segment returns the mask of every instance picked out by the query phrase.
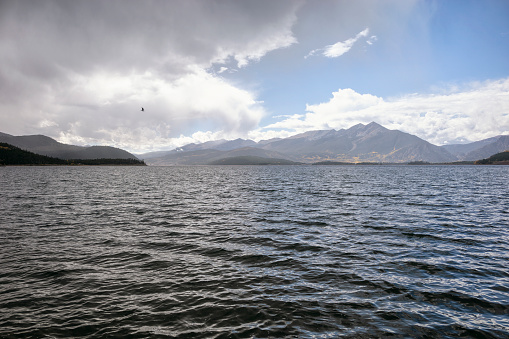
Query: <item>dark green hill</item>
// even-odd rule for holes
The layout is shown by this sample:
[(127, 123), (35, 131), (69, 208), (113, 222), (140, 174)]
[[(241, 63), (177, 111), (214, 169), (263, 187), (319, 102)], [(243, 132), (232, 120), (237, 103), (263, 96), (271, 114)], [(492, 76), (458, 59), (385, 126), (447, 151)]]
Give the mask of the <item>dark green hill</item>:
[(321, 162), (316, 162), (312, 164), (314, 165), (355, 165), (355, 163), (349, 162), (330, 161), (329, 161), (319, 161)]
[(0, 142), (4, 142), (34, 153), (41, 155), (63, 159), (98, 159), (102, 158), (113, 159), (137, 159), (134, 155), (124, 150), (118, 148), (107, 146), (79, 146), (64, 144), (44, 135), (36, 135), (14, 136), (4, 133), (0, 133)]
[(284, 159), (271, 158), (267, 158), (254, 156), (238, 156), (234, 157), (223, 158), (209, 163), (211, 165), (297, 165), (301, 163), (299, 163)]
[[(160, 166), (173, 165), (205, 165), (214, 163), (217, 164), (221, 164), (222, 159), (245, 157), (259, 158), (262, 159), (276, 159), (280, 161), (285, 158), (285, 156), (277, 152), (250, 147), (245, 147), (228, 151), (224, 151), (216, 149), (201, 149), (190, 151), (175, 150), (160, 154), (159, 154), (154, 157), (149, 156), (146, 160), (149, 165), (156, 165)], [(141, 155), (140, 157), (145, 157), (145, 155)]]
[(509, 165), (509, 151), (505, 151), (493, 155), (486, 159), (475, 161), (475, 164), (486, 164), (505, 165)]
[(5, 143), (0, 143), (0, 164), (3, 165), (63, 165), (67, 164), (67, 161), (61, 159), (40, 155), (30, 152), (21, 149), (12, 145)]
[(0, 143), (0, 165), (145, 165), (145, 162), (135, 159), (109, 159), (105, 158), (97, 159), (76, 159), (66, 160), (37, 154), (23, 150), (15, 146), (5, 143)]

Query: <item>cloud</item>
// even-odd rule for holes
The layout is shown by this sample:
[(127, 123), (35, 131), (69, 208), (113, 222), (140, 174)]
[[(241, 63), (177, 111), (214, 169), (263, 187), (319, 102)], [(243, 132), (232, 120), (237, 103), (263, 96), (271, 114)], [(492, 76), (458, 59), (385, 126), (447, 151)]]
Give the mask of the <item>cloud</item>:
[[(2, 2), (0, 6), (0, 114), (3, 132), (17, 134), (44, 133), (63, 141), (110, 144), (132, 149), (146, 142), (150, 147), (174, 142), (166, 138), (179, 138), (181, 133), (193, 134), (198, 129), (230, 135), (240, 135), (255, 127), (265, 113), (255, 94), (239, 87), (218, 76), (224, 71), (246, 66), (259, 60), (271, 51), (289, 46), (297, 41), (291, 30), (296, 18), (296, 12), (301, 5), (300, 1), (200, 1), (102, 1), (94, 0), (79, 2), (49, 0), (36, 2), (24, 1)], [(215, 75), (205, 71), (214, 67), (220, 70)], [(143, 115), (139, 112), (141, 105), (147, 109)]]
[[(402, 129), (439, 143), (463, 137), (473, 140), (507, 130), (506, 80), (494, 81), (433, 90), (434, 94), (417, 94), (391, 98), (359, 93), (345, 87), (356, 86), (363, 78), (374, 82), (365, 85), (376, 89), (380, 78), (387, 82), (387, 93), (400, 91), (409, 81), (394, 82), (379, 75), (388, 72), (397, 79), (410, 77), (412, 81), (425, 81), (434, 60), (420, 48), (428, 42), (428, 22), (434, 12), (418, 0), (398, 1), (315, 2), (294, 0), (273, 1), (201, 0), (172, 1), (100, 0), (74, 1), (56, 0), (20, 1), (0, 1), (0, 131), (12, 134), (46, 134), (63, 142), (112, 145), (135, 151), (169, 149), (186, 143), (221, 138), (249, 137), (260, 138), (284, 136), (307, 129), (346, 128), (358, 122), (377, 121), (389, 127)], [(347, 65), (351, 73), (315, 67), (316, 63), (303, 62), (303, 54), (335, 58), (376, 43), (378, 35), (383, 38), (378, 55)], [(329, 101), (305, 106), (299, 101), (339, 87)], [(351, 31), (352, 27), (369, 27), (336, 43), (338, 33)], [(259, 127), (268, 114), (288, 116), (271, 117), (275, 124)], [(350, 85), (344, 85), (352, 74), (357, 77)], [(420, 74), (415, 74), (415, 63), (423, 67)], [(293, 102), (280, 102), (290, 97)], [(301, 106), (302, 111), (292, 111)]]
[(217, 70), (217, 74), (220, 74), (228, 70), (228, 68), (223, 66), (223, 67), (220, 68), (218, 72)]
[(365, 42), (369, 45), (371, 45), (378, 40), (377, 37), (378, 36), (374, 36), (374, 35), (372, 36)]
[(471, 83), (460, 86), (453, 86), (439, 90), (431, 94), (410, 94), (395, 98), (384, 99), (370, 94), (361, 94), (349, 89), (339, 89), (328, 102), (306, 106), (306, 115), (294, 116), (273, 124), (264, 127), (264, 130), (282, 129), (288, 131), (301, 132), (312, 129), (323, 129), (332, 128), (337, 129), (348, 128), (358, 123), (367, 123), (375, 121), (391, 129), (398, 129), (418, 136), (435, 144), (440, 145), (458, 140), (466, 140), (475, 141), (502, 134), (509, 134), (509, 78), (501, 80)]
[(255, 5), (249, 2), (225, 1), (167, 1), (157, 0), (146, 3), (113, 0), (106, 2), (95, 0), (73, 3), (49, 0), (35, 3), (20, 1), (3, 4), (1, 18), (3, 48), (11, 58), (10, 63), (22, 66), (21, 70), (40, 76), (57, 75), (62, 68), (80, 72), (98, 67), (118, 70), (153, 69), (176, 72), (181, 71), (191, 64), (207, 67), (212, 63), (224, 63), (231, 57), (244, 66), (251, 60), (257, 60), (272, 50), (288, 46), (296, 41), (291, 32), (299, 2), (285, 1), (281, 2), (263, 1)]
[[(305, 58), (315, 55), (318, 53), (326, 57), (331, 58), (335, 58), (340, 56), (348, 52), (359, 39), (363, 37), (367, 37), (369, 33), (369, 27), (360, 32), (354, 37), (341, 42), (338, 42), (334, 44), (326, 46), (326, 47), (319, 49), (312, 50)], [(376, 40), (376, 36), (373, 36), (366, 42), (371, 45)]]
[(367, 28), (355, 36), (355, 37), (342, 42), (338, 42), (332, 45), (326, 46), (324, 49), (323, 55), (327, 57), (332, 58), (339, 57), (347, 52), (353, 47), (354, 43), (358, 41), (362, 37), (366, 37), (369, 32), (369, 28)]
[[(177, 139), (184, 135), (192, 135), (196, 130), (209, 131), (220, 134), (224, 137), (238, 137), (257, 127), (262, 117), (266, 115), (265, 111), (252, 93), (233, 86), (223, 79), (214, 76), (197, 67), (194, 71), (172, 81), (162, 80), (152, 73), (125, 75), (105, 72), (88, 76), (77, 75), (72, 80), (73, 86), (59, 91), (60, 98), (47, 98), (44, 105), (39, 106), (40, 115), (31, 118), (42, 134), (57, 136), (60, 141), (81, 144), (106, 144), (138, 151), (179, 146)], [(143, 105), (144, 111), (140, 112)]]

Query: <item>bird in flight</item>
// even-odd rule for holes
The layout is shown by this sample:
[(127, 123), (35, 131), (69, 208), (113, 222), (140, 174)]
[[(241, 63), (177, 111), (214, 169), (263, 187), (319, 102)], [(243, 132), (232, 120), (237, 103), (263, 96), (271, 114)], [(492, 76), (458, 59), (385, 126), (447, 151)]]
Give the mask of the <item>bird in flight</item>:
[(144, 111), (144, 108), (142, 106), (141, 111)]

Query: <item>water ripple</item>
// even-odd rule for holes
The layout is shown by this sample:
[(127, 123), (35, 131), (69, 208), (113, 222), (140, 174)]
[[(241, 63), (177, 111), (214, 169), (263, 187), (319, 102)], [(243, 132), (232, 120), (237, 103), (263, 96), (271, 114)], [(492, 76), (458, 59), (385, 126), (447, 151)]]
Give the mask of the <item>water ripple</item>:
[(458, 337), (509, 338), (509, 237), (507, 233), (509, 199), (505, 191), (509, 172), (507, 167), (453, 166), (267, 166), (241, 167), (9, 167), (0, 169), (0, 198), (4, 212), (0, 224), (0, 337), (164, 338), (299, 337), (384, 337), (449, 338)]

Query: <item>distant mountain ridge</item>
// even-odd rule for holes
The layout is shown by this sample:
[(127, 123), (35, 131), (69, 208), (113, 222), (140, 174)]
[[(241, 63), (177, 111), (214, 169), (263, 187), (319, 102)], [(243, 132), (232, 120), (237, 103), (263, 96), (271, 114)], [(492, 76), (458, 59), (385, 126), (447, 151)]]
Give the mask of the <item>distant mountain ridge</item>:
[(373, 162), (405, 162), (419, 160), (423, 160), (431, 162), (442, 162), (451, 160), (450, 153), (415, 136), (399, 131), (390, 130), (373, 122), (367, 125), (359, 124), (348, 129), (305, 132), (285, 139), (264, 145), (263, 148), (277, 151), (290, 156), (293, 160), (305, 162), (328, 161)]
[(460, 161), (473, 161), (487, 158), (494, 154), (509, 150), (509, 135), (502, 135), (466, 144), (459, 144), (436, 146), (416, 136), (396, 130), (390, 130), (373, 122), (366, 125), (359, 124), (346, 129), (309, 131), (286, 138), (280, 138), (258, 141), (241, 139), (229, 140), (216, 140), (198, 144), (191, 144), (169, 151), (150, 152), (136, 156), (124, 150), (107, 146), (91, 146), (87, 147), (64, 144), (44, 135), (15, 136), (0, 132), (0, 142), (5, 142), (25, 150), (38, 154), (63, 159), (144, 159), (148, 165), (193, 165), (224, 164), (229, 162), (221, 159), (240, 158), (242, 163), (247, 159), (256, 159), (256, 163), (265, 162), (258, 158), (274, 159), (266, 163), (279, 163), (283, 160), (300, 163), (333, 162), (364, 163), (396, 163), (419, 162), (440, 163)]
[(145, 157), (144, 155), (140, 155), (148, 165), (158, 165), (162, 166), (169, 165), (203, 165), (220, 163), (222, 159), (237, 157), (253, 157), (271, 159), (278, 159), (289, 160), (286, 156), (277, 152), (265, 150), (259, 148), (249, 147), (242, 148), (226, 151), (215, 149), (197, 149), (189, 151), (185, 151), (180, 149), (167, 152), (165, 154), (153, 157)]
[(49, 137), (41, 135), (14, 136), (4, 133), (0, 133), (0, 142), (4, 142), (28, 151), (41, 155), (62, 159), (99, 159), (103, 158), (114, 159), (138, 159), (136, 156), (124, 150), (118, 148), (107, 146), (87, 146), (89, 147), (70, 145), (61, 143)]
[(489, 157), (493, 154), (509, 149), (509, 136), (500, 136), (467, 144), (458, 145), (436, 146), (416, 136), (396, 130), (390, 130), (373, 122), (366, 125), (359, 124), (347, 129), (335, 130), (319, 130), (306, 132), (282, 139), (265, 140), (258, 142), (242, 139), (230, 140), (219, 140), (198, 144), (190, 144), (168, 152), (158, 152), (139, 155), (140, 158), (144, 158), (148, 164), (161, 165), (200, 165), (214, 163), (226, 163), (222, 159), (230, 157), (263, 157), (273, 159), (283, 159), (296, 162), (309, 163), (328, 161), (339, 162), (368, 162), (401, 163), (420, 161), (434, 163), (440, 163), (467, 160), (476, 160)]
[(494, 137), (490, 138), (479, 141), (466, 144), (451, 145), (447, 145), (441, 146), (447, 150), (458, 158), (458, 160), (471, 161), (479, 160), (504, 151), (509, 150), (509, 135), (501, 135)]

